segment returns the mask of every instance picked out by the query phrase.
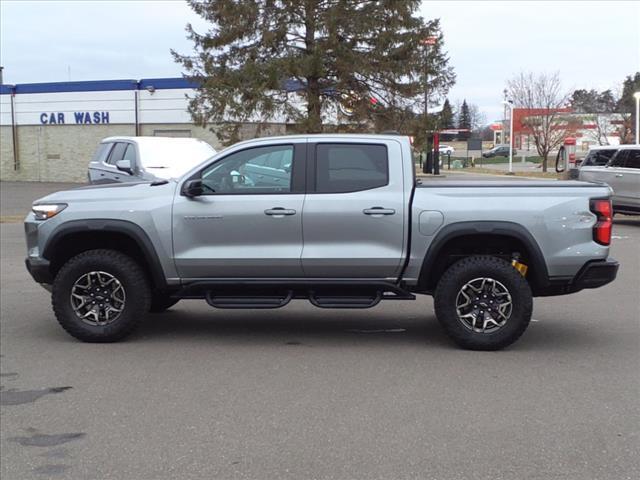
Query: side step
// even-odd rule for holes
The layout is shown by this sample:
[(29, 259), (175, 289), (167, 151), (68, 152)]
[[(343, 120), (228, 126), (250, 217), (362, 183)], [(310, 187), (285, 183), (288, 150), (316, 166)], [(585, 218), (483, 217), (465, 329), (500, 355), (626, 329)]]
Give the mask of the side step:
[(205, 298), (208, 304), (213, 307), (223, 309), (262, 309), (279, 308), (288, 304), (293, 297), (293, 291), (289, 290), (285, 295), (274, 295), (246, 296), (234, 295), (216, 295), (211, 291), (206, 291)]
[(372, 295), (362, 295), (358, 296), (352, 295), (336, 295), (327, 294), (323, 295), (313, 291), (309, 291), (309, 299), (310, 303), (317, 307), (322, 308), (370, 308), (377, 305), (382, 299), (383, 295), (382, 291), (379, 290)]

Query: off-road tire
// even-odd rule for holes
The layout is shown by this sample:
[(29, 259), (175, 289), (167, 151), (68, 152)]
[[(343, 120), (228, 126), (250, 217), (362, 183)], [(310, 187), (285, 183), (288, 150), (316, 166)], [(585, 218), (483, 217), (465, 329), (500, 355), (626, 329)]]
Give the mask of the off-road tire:
[[(505, 260), (490, 256), (470, 256), (455, 263), (443, 274), (438, 283), (434, 297), (434, 302), (436, 317), (448, 335), (461, 347), (472, 350), (499, 350), (508, 346), (517, 340), (524, 332), (528, 326), (531, 318), (533, 305), (531, 288), (525, 278)], [(512, 309), (510, 317), (502, 327), (493, 333), (481, 333), (473, 331), (463, 325), (457, 314), (456, 307), (456, 300), (459, 292), (466, 283), (480, 277), (492, 278), (503, 284), (508, 289), (512, 302)]]
[[(142, 267), (130, 257), (118, 251), (106, 249), (97, 249), (83, 252), (69, 259), (58, 272), (53, 282), (52, 295), (52, 303), (55, 316), (62, 327), (72, 336), (85, 342), (101, 343), (114, 342), (122, 339), (131, 333), (144, 318), (149, 310), (151, 299), (151, 294), (148, 279)], [(75, 313), (72, 307), (70, 297), (73, 286), (77, 279), (91, 271), (104, 271), (116, 277), (124, 289), (126, 296), (124, 308), (120, 316), (111, 323), (104, 325), (90, 325), (82, 321)]]

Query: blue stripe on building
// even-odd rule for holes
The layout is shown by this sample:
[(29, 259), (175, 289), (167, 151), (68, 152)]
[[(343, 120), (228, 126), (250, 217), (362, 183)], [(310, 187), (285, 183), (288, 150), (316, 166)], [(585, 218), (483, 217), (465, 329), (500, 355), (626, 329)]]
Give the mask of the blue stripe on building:
[[(36, 83), (9, 85), (5, 84), (0, 86), (0, 94), (22, 94), (45, 93), (74, 92), (108, 91), (141, 90), (152, 88), (157, 90), (166, 89), (183, 89), (198, 88), (198, 82), (186, 78), (150, 78), (137, 81), (132, 79), (122, 80), (106, 80), (62, 82)], [(283, 85), (284, 89), (291, 92), (303, 89), (303, 84), (295, 80), (286, 80)]]

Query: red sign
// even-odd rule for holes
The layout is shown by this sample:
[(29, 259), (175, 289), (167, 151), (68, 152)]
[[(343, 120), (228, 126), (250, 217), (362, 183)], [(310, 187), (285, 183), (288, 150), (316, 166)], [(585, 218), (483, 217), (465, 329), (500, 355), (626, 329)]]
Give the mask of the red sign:
[(490, 129), (493, 131), (497, 131), (502, 130), (503, 126), (501, 123), (494, 123), (490, 125)]
[(437, 42), (438, 38), (435, 36), (429, 36), (422, 40), (422, 44), (429, 45), (435, 45)]

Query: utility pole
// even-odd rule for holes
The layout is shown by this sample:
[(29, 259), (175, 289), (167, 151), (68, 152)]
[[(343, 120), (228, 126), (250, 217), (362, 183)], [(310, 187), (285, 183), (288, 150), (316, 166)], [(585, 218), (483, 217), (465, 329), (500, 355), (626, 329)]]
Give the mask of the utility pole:
[[(512, 100), (506, 100), (502, 102), (505, 106), (505, 110), (509, 107), (510, 115), (509, 142), (509, 161), (508, 174), (511, 175), (513, 174), (513, 144), (514, 146), (513, 137), (513, 114), (514, 104)], [(505, 115), (506, 118), (506, 112)]]

